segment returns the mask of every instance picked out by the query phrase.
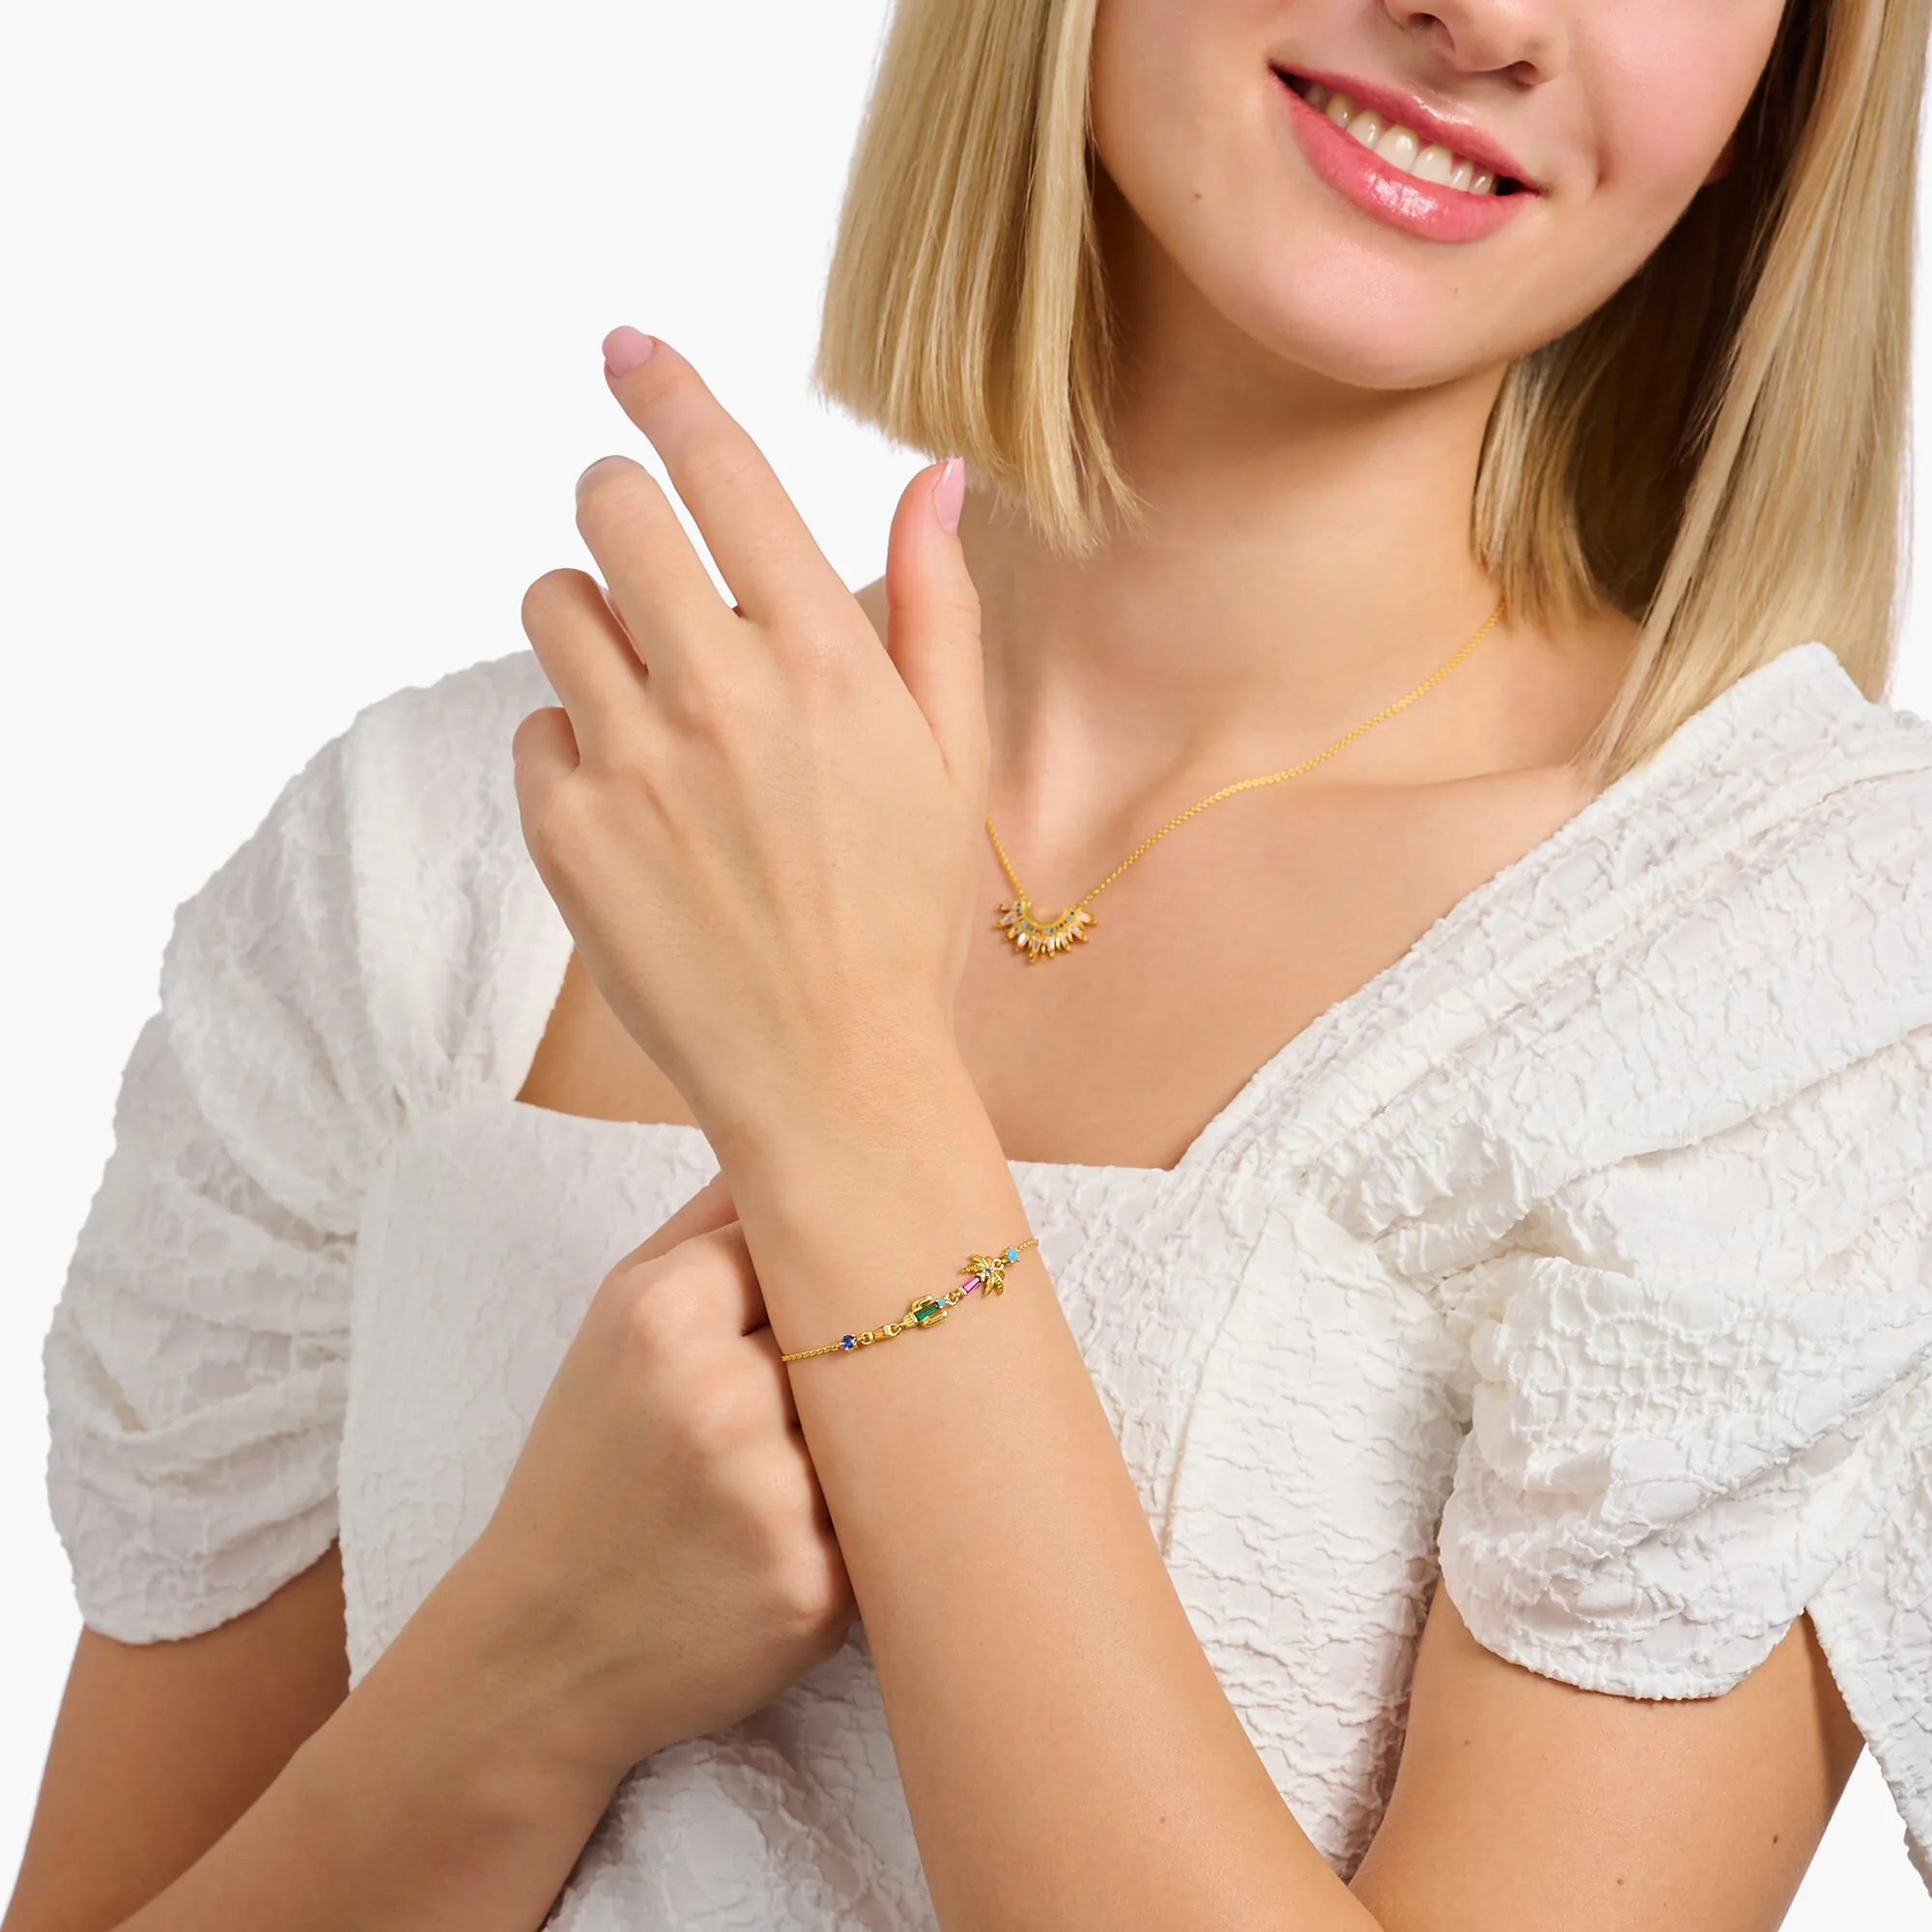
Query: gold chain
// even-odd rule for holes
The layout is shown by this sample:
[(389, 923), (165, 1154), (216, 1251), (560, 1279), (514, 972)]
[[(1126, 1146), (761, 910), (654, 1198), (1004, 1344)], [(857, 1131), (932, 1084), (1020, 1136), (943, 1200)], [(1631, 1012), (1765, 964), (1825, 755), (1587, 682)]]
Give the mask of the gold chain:
[(1232, 783), (1190, 806), (1148, 837), (1122, 862), (1085, 895), (1050, 921), (1036, 916), (989, 815), (984, 823), (1003, 868), (1013, 889), (1014, 899), (1000, 904), (995, 923), (1030, 960), (1055, 957), (1087, 937), (1094, 919), (1086, 906), (1171, 831), (1208, 807), (1237, 793), (1299, 776), (1340, 752), (1361, 735), (1413, 702), (1453, 670), (1502, 618), (1508, 600), (1500, 600), (1487, 620), (1448, 662), (1409, 693), (1361, 724), (1324, 751), (1290, 768)]
[(971, 1254), (958, 1271), (964, 1280), (942, 1295), (917, 1297), (902, 1316), (880, 1326), (845, 1334), (835, 1342), (780, 1355), (782, 1362), (800, 1361), (834, 1352), (849, 1351), (894, 1338), (912, 1329), (929, 1327), (946, 1319), (952, 1309), (974, 1292), (983, 1289), (982, 1301), (1004, 1293), (1007, 1270), (1025, 1252), (1038, 1246), (1037, 1237), (1030, 1236), (994, 1254)]

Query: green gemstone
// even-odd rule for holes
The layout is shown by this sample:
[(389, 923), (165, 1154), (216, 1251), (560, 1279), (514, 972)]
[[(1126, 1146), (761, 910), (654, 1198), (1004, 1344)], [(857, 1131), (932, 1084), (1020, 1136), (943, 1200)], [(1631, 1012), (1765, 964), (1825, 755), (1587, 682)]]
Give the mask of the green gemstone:
[(936, 1299), (924, 1298), (914, 1303), (909, 1311), (910, 1319), (919, 1325), (927, 1325), (943, 1318), (948, 1311), (945, 1305)]

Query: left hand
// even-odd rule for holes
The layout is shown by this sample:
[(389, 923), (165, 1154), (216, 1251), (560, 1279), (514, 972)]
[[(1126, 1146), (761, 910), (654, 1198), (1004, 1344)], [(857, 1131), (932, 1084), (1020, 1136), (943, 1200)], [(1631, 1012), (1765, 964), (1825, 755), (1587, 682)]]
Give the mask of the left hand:
[(560, 704), (531, 713), (515, 733), (516, 786), (526, 842), (599, 991), (714, 1140), (796, 1095), (853, 1088), (906, 1040), (951, 1042), (953, 1000), (973, 926), (986, 793), (986, 731), (977, 598), (957, 537), (940, 526), (931, 498), (942, 466), (923, 469), (904, 490), (891, 526), (886, 580), (891, 617), (888, 648), (822, 554), (761, 452), (676, 350), (661, 343), (647, 358), (608, 377), (628, 416), (649, 438), (738, 603), (724, 601), (659, 483), (637, 462), (610, 456), (580, 478), (577, 525), (610, 586), (574, 568), (550, 571), (526, 591), (522, 621)]
[(480, 1642), (482, 1682), (513, 1684), (518, 1703), (565, 1767), (612, 1787), (631, 1766), (657, 1749), (717, 1730), (761, 1708), (843, 1644), (855, 1603), (731, 1193), (718, 1175), (604, 1276), (546, 1392), (490, 1519), (441, 1586), (463, 1632)]

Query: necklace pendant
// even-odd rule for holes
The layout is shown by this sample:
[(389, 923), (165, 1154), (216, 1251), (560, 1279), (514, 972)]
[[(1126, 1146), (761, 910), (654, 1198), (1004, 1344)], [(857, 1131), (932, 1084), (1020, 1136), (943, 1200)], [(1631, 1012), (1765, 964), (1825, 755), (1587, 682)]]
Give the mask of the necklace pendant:
[(996, 925), (1030, 961), (1061, 954), (1077, 942), (1084, 942), (1095, 918), (1082, 906), (1071, 907), (1048, 921), (1037, 918), (1026, 895), (999, 904)]

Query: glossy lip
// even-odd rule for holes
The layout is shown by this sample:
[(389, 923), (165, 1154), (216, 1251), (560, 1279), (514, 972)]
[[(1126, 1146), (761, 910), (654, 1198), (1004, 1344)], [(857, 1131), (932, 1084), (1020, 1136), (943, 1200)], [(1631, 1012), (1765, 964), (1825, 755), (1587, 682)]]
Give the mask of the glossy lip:
[(1278, 62), (1270, 64), (1277, 77), (1289, 75), (1349, 96), (1359, 107), (1375, 110), (1386, 123), (1406, 126), (1425, 142), (1440, 145), (1501, 178), (1506, 177), (1518, 183), (1523, 192), (1536, 193), (1542, 191), (1518, 161), (1467, 121), (1446, 117), (1432, 110), (1419, 99), (1399, 90), (1323, 71), (1288, 66)]
[(1539, 197), (1534, 191), (1478, 195), (1419, 180), (1380, 159), (1295, 92), (1277, 71), (1272, 77), (1295, 143), (1314, 174), (1357, 209), (1406, 234), (1437, 242), (1465, 244), (1494, 234)]

